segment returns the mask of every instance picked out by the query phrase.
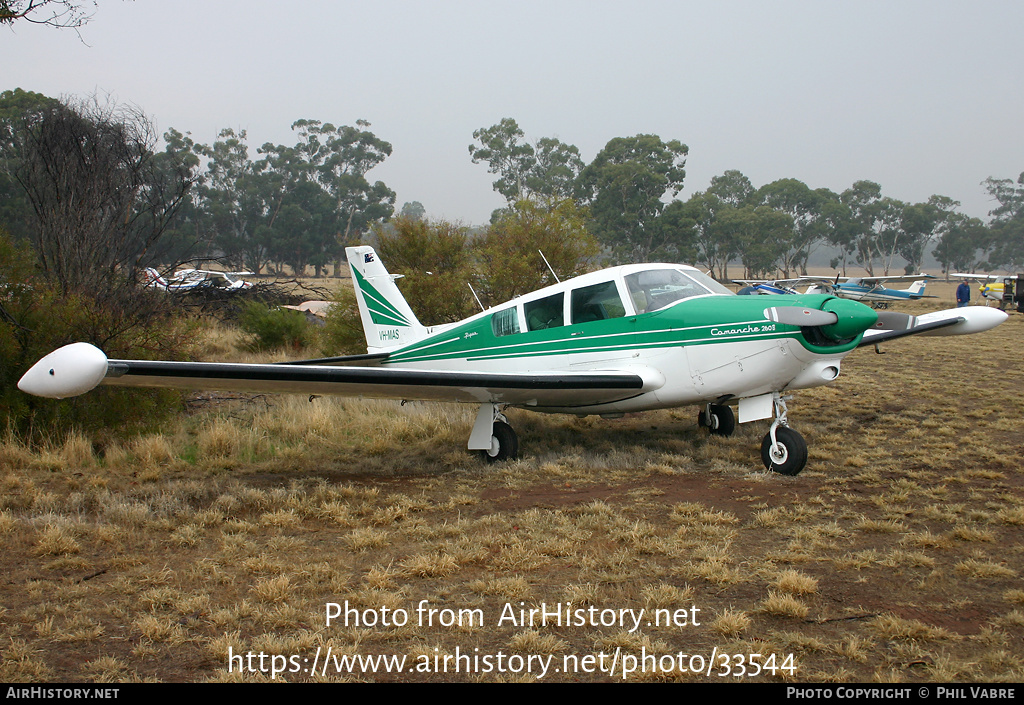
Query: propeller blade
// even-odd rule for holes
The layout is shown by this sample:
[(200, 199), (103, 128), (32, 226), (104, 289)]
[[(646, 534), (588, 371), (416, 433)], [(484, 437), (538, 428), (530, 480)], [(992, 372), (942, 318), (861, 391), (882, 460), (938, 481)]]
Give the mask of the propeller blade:
[(892, 311), (878, 311), (878, 321), (871, 327), (874, 329), (895, 331), (912, 329), (916, 323), (916, 317), (908, 314)]
[(800, 326), (825, 326), (837, 323), (839, 319), (835, 313), (814, 309), (790, 306), (784, 306), (764, 309), (764, 317), (769, 320), (789, 325)]

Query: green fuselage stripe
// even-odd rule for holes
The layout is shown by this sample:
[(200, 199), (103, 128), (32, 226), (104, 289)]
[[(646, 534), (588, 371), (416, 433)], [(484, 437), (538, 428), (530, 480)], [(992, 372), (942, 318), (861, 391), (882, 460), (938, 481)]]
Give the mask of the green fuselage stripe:
[[(855, 348), (861, 336), (843, 343), (823, 346), (810, 343), (797, 327), (764, 319), (765, 301), (740, 297), (709, 296), (685, 301), (660, 311), (495, 337), (491, 325), (491, 314), (477, 317), (391, 354), (387, 363), (457, 360), (495, 360), (586, 353), (617, 353), (629, 350), (640, 350), (772, 339), (793, 339), (812, 352), (832, 354), (843, 353)], [(796, 297), (772, 297), (772, 304), (795, 305), (818, 308), (829, 296), (804, 296)]]

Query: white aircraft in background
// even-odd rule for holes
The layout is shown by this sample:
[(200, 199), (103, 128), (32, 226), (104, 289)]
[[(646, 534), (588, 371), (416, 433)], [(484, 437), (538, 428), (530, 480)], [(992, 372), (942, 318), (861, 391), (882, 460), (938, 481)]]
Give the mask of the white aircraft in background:
[(224, 290), (233, 291), (251, 288), (254, 284), (244, 281), (241, 277), (254, 274), (250, 272), (226, 272), (211, 270), (189, 269), (178, 270), (169, 278), (164, 278), (155, 268), (145, 268), (145, 286), (175, 292), (185, 292), (205, 288), (214, 288)]
[(760, 448), (767, 469), (795, 476), (807, 463), (807, 445), (786, 419), (790, 392), (830, 383), (838, 377), (843, 359), (856, 348), (910, 335), (953, 335), (983, 332), (1006, 320), (1006, 313), (985, 307), (952, 309), (918, 316), (875, 311), (861, 303), (826, 294), (780, 295), (770, 299), (736, 295), (695, 268), (673, 264), (641, 264), (612, 267), (547, 287), (450, 325), (422, 326), (371, 247), (346, 249), (367, 343), (368, 354), (275, 364), (252, 364), (116, 360), (88, 343), (74, 343), (45, 356), (23, 375), (18, 387), (32, 395), (61, 398), (82, 394), (99, 385), (327, 394), (457, 402), (479, 407), (467, 446), (492, 461), (516, 458), (520, 441), (503, 413), (509, 406), (538, 412), (615, 417), (631, 412), (700, 404), (698, 422), (712, 433), (728, 437), (736, 426), (735, 404), (740, 423), (774, 418)]

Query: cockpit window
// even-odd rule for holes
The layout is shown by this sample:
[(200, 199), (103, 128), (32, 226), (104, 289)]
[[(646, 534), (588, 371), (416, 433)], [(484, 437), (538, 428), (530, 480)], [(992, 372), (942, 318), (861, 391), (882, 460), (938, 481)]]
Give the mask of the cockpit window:
[(625, 310), (614, 281), (610, 281), (573, 290), (571, 297), (571, 310), (572, 320), (574, 324), (620, 317), (625, 316)]
[(560, 293), (524, 304), (524, 312), (529, 332), (563, 326), (564, 322), (563, 306), (564, 294)]
[(655, 311), (683, 299), (715, 293), (732, 293), (700, 272), (684, 272), (674, 269), (653, 269), (630, 274), (625, 277), (626, 284), (638, 313)]

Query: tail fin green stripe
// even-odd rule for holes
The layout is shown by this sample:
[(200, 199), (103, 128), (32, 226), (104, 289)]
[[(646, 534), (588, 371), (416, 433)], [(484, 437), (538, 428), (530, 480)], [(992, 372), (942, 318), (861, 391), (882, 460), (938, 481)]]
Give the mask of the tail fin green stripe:
[(364, 294), (369, 312), (374, 323), (380, 325), (387, 325), (410, 326), (408, 319), (382, 296), (357, 270), (353, 269), (358, 285)]

